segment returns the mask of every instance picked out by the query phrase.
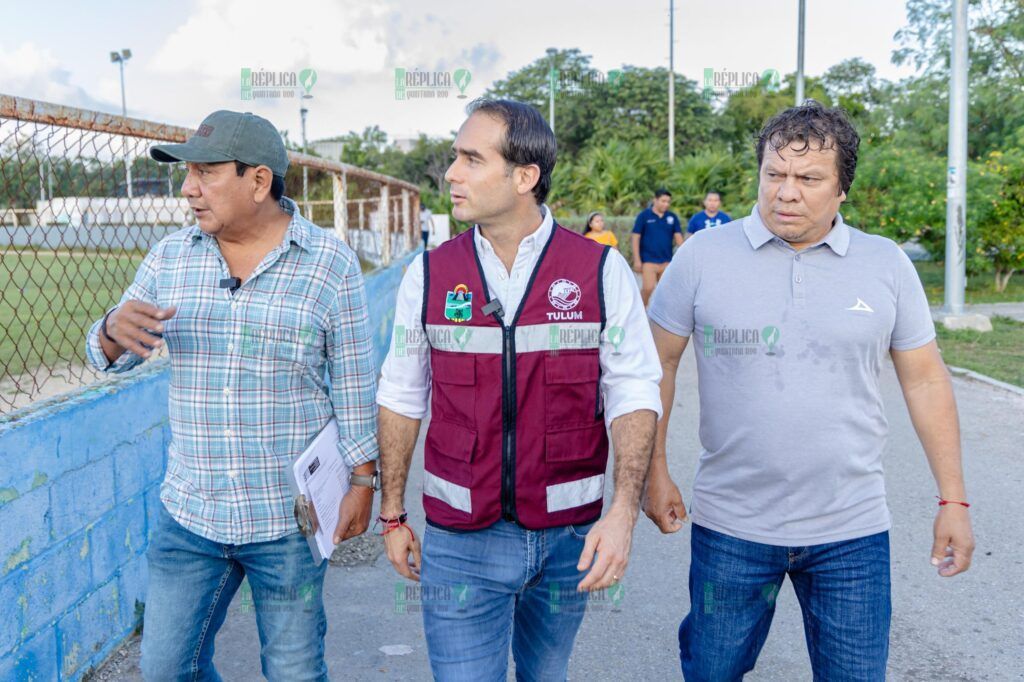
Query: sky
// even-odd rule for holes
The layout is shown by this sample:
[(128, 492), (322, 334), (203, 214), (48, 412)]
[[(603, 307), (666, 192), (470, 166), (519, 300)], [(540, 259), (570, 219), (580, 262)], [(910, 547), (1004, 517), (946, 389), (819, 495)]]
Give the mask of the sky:
[[(240, 70), (295, 73), (314, 68), (318, 78), (309, 91), (307, 134), (311, 141), (378, 124), (392, 139), (446, 134), (461, 125), (465, 104), (493, 83), (544, 55), (547, 48), (580, 48), (602, 72), (630, 65), (649, 67), (669, 65), (669, 0), (518, 0), (506, 3), (406, 0), (183, 0), (173, 3), (144, 0), (96, 0), (87, 2), (0, 0), (0, 92), (111, 113), (121, 113), (121, 94), (118, 67), (110, 61), (110, 51), (131, 48), (133, 56), (125, 65), (127, 111), (129, 116), (195, 128), (206, 114), (217, 109), (248, 110), (266, 117), (297, 142), (300, 128), (299, 98), (241, 100)], [(675, 12), (675, 68), (688, 78), (702, 83), (705, 69), (761, 72), (772, 67), (784, 74), (796, 70), (797, 0), (677, 0)], [(911, 69), (890, 64), (895, 32), (906, 23), (902, 0), (807, 0), (805, 72), (815, 77), (842, 60), (857, 56), (874, 65), (880, 77), (896, 80), (913, 74)], [(395, 99), (395, 68), (413, 71), (470, 71), (462, 100), (454, 87), (447, 99)]]

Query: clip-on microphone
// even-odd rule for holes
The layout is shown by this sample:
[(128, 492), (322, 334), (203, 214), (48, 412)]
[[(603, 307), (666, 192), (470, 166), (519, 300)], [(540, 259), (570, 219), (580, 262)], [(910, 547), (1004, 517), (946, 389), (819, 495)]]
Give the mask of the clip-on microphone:
[(503, 316), (504, 312), (501, 302), (496, 298), (494, 298), (482, 308), (482, 313), (485, 315), (489, 315), (496, 314), (499, 318)]
[(233, 293), (239, 289), (242, 282), (240, 278), (236, 277), (228, 277), (220, 280), (219, 285), (220, 288), (225, 288), (229, 289)]

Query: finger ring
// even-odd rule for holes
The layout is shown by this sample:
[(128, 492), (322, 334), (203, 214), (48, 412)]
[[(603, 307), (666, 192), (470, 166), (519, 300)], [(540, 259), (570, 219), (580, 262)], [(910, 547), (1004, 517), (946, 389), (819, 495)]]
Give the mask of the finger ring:
[(615, 575), (613, 575), (613, 580), (617, 581), (619, 580), (619, 576)]

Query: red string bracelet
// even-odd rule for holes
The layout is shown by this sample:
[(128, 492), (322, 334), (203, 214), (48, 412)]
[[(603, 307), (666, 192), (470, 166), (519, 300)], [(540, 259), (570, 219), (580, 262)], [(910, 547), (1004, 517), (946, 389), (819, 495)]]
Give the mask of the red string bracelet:
[(390, 525), (382, 531), (381, 535), (384, 536), (400, 528), (404, 528), (408, 530), (415, 540), (415, 534), (410, 526), (403, 522), (394, 525)]
[(939, 506), (945, 506), (949, 504), (957, 504), (961, 505), (966, 508), (968, 508), (971, 506), (969, 503), (960, 501), (952, 500), (945, 500), (940, 497), (936, 496), (939, 501)]

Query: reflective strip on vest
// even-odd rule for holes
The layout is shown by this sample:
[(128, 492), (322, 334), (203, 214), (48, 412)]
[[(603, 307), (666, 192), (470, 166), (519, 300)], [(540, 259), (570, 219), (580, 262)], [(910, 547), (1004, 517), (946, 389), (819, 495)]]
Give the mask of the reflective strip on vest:
[(430, 346), (438, 350), (476, 354), (501, 354), (503, 341), (501, 327), (491, 327), (455, 325), (443, 325), (427, 324), (426, 329), (427, 336)]
[(471, 493), (469, 488), (450, 482), (435, 475), (428, 471), (424, 470), (424, 494), (437, 499), (451, 507), (469, 514), (472, 514)]
[(546, 490), (547, 496), (547, 512), (552, 513), (574, 508), (602, 499), (604, 490), (604, 473), (586, 478), (547, 486)]
[(564, 350), (595, 349), (599, 347), (601, 339), (601, 325), (598, 321), (591, 323), (562, 323), (516, 326), (516, 353), (533, 352), (546, 352)]
[[(516, 352), (520, 353), (599, 348), (601, 340), (601, 323), (589, 323), (565, 323), (517, 326), (515, 332)], [(430, 345), (437, 350), (478, 354), (502, 354), (502, 328), (496, 327), (427, 324), (426, 329)]]

